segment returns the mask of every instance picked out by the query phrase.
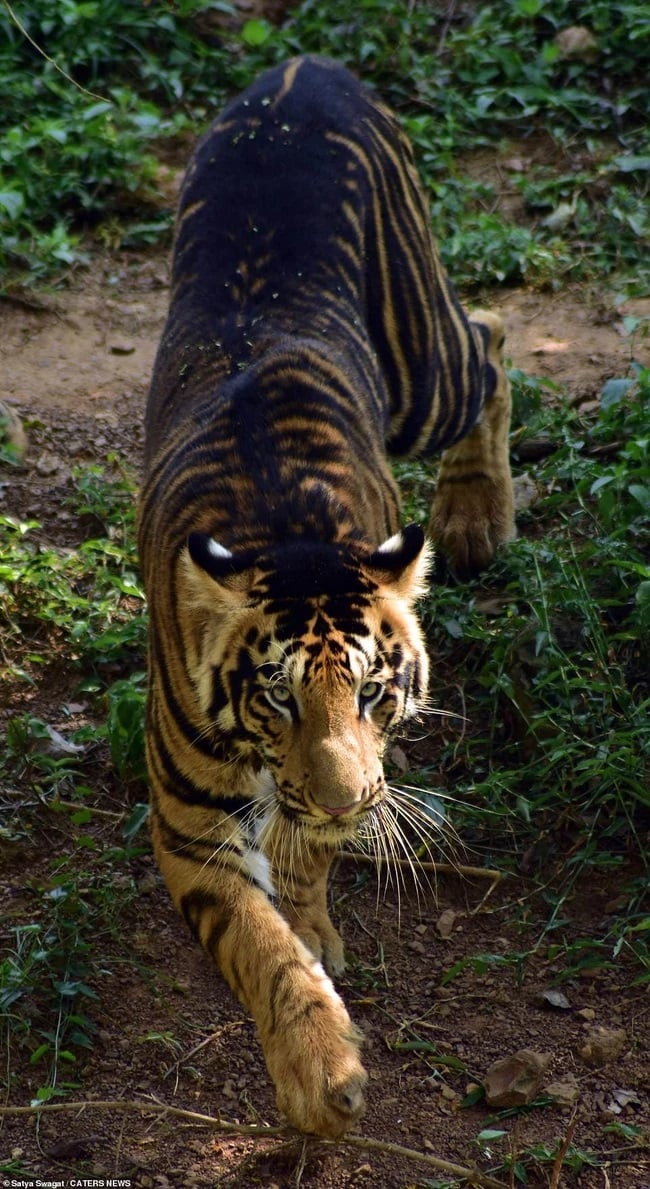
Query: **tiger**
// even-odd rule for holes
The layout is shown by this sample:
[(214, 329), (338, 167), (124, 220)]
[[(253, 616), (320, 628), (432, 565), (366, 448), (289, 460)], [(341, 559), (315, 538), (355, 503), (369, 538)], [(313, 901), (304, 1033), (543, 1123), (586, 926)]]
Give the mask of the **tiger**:
[[(429, 665), (416, 603), (426, 588), (433, 540), (461, 576), (482, 568), (515, 532), (508, 446), (510, 391), (503, 360), (503, 324), (496, 313), (465, 314), (441, 263), (408, 138), (385, 103), (344, 67), (316, 56), (300, 56), (268, 70), (222, 111), (197, 145), (182, 185), (175, 229), (168, 315), (156, 354), (145, 414), (145, 454), (137, 539), (150, 617), (146, 740), (152, 848), (175, 905), (254, 1022), (281, 1113), (299, 1131), (329, 1137), (343, 1136), (364, 1114), (366, 1074), (361, 1058), (362, 1038), (333, 982), (345, 970), (343, 942), (328, 913), (328, 873), (340, 846), (357, 836), (376, 846), (395, 826), (383, 764), (388, 740), (426, 705)], [(402, 525), (400, 497), (389, 456), (442, 455), (427, 536), (419, 524)]]

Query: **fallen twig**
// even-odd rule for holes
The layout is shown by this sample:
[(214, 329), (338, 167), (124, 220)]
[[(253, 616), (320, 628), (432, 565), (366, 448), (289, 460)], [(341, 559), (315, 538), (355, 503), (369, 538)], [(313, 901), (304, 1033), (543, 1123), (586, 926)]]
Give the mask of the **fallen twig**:
[[(227, 1134), (244, 1136), (259, 1141), (271, 1138), (297, 1138), (296, 1134), (286, 1126), (246, 1125), (232, 1123), (216, 1117), (168, 1105), (159, 1101), (119, 1100), (94, 1100), (41, 1104), (33, 1106), (0, 1106), (0, 1116), (33, 1114), (41, 1116), (63, 1112), (78, 1114), (102, 1110), (151, 1114), (179, 1119), (199, 1127), (204, 1127)], [(314, 1136), (312, 1142), (329, 1147), (347, 1146), (366, 1151), (378, 1151), (427, 1165), (481, 1189), (505, 1189), (505, 1184), (474, 1168), (464, 1166), (390, 1142), (356, 1135), (347, 1135), (338, 1140), (324, 1140)]]
[(365, 854), (362, 852), (342, 851), (337, 854), (337, 859), (348, 859), (375, 866), (388, 862), (392, 866), (405, 867), (411, 869), (414, 862), (418, 870), (455, 874), (470, 878), (475, 877), (489, 879), (495, 884), (504, 878), (504, 873), (495, 869), (479, 867), (468, 865), (434, 861), (426, 861), (392, 858), (388, 860)]
[(549, 1189), (561, 1189), (561, 1183), (560, 1179), (565, 1157), (573, 1137), (577, 1121), (575, 1110), (568, 1124), (566, 1132), (557, 1152), (554, 1162), (549, 1183)]
[[(419, 860), (415, 861), (417, 871), (432, 872), (439, 874), (453, 874), (468, 878), (478, 878), (487, 879), (491, 881), (489, 886), (471, 915), (478, 913), (491, 895), (495, 887), (504, 878), (505, 873), (494, 869), (478, 867), (469, 865), (432, 861), (423, 861)], [(374, 866), (386, 864), (399, 867), (413, 868), (413, 863), (406, 859), (392, 858), (388, 860), (364, 854), (364, 852), (342, 851), (337, 854), (338, 859), (351, 860)]]

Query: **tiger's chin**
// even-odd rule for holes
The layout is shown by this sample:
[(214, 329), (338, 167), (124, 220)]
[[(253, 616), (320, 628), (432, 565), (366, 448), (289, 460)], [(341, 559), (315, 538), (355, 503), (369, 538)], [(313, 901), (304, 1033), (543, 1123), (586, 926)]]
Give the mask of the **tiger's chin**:
[(362, 812), (345, 821), (328, 821), (312, 818), (305, 822), (305, 829), (311, 841), (317, 845), (323, 845), (337, 849), (347, 842), (353, 840), (358, 834), (366, 817), (366, 812)]
[(376, 796), (370, 801), (363, 801), (340, 813), (326, 812), (327, 816), (323, 816), (323, 810), (319, 807), (315, 810), (308, 811), (299, 820), (299, 826), (312, 844), (332, 847), (336, 849), (347, 842), (352, 841), (363, 831), (375, 809), (383, 800), (383, 796)]

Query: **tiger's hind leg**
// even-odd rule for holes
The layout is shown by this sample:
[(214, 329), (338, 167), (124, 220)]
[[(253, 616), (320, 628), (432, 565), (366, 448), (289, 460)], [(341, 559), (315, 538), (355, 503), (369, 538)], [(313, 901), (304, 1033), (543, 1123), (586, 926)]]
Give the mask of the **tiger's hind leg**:
[(454, 572), (460, 577), (470, 576), (489, 564), (498, 546), (516, 538), (513, 488), (509, 460), (509, 433), (511, 410), (510, 386), (503, 362), (503, 322), (499, 315), (486, 311), (475, 311), (470, 322), (481, 324), (489, 329), (487, 360), (497, 373), (494, 393), (485, 403), (479, 420), (465, 437), (442, 454), (437, 488), (432, 507), (429, 529), (430, 536), (446, 555)]

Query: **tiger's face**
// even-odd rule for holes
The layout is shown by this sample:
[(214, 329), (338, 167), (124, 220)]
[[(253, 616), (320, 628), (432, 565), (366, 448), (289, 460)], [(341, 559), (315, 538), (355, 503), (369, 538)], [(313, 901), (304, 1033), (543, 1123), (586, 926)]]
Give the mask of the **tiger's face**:
[(207, 537), (193, 533), (183, 565), (196, 627), (187, 654), (203, 721), (218, 747), (272, 775), (275, 804), (285, 818), (302, 826), (317, 840), (334, 843), (355, 832), (364, 815), (382, 800), (386, 788), (382, 760), (387, 740), (400, 724), (417, 713), (425, 697), (428, 673), (427, 657), (413, 603), (420, 591), (427, 561), (422, 533), (413, 525), (372, 553), (341, 547), (296, 543), (255, 558), (230, 554)]

